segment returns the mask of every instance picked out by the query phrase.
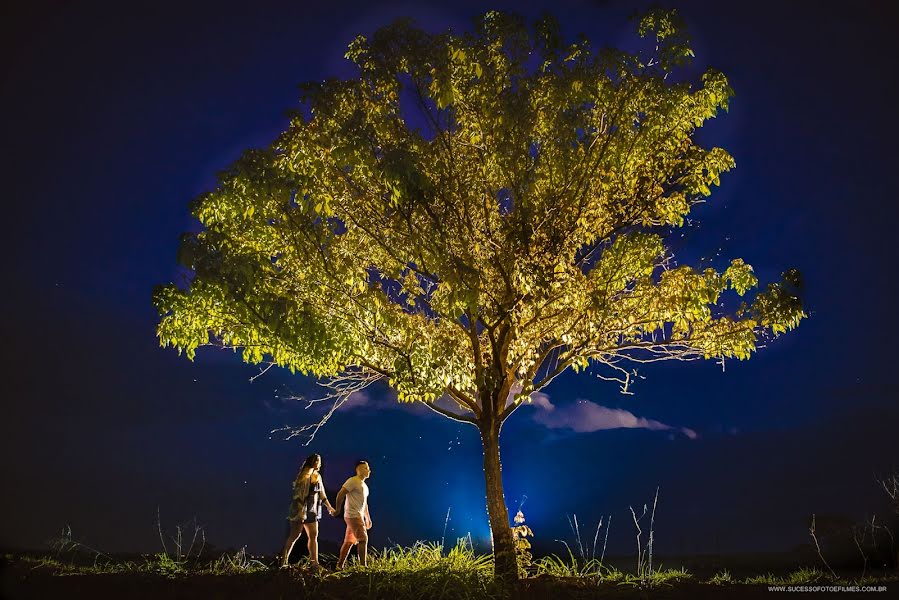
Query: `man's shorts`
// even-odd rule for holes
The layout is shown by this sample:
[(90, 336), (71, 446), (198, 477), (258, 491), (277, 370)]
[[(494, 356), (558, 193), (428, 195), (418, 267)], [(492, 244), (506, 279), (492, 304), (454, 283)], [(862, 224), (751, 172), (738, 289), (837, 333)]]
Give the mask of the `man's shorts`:
[(355, 544), (359, 542), (367, 542), (368, 540), (367, 532), (362, 517), (344, 517), (346, 528), (344, 543), (348, 543)]

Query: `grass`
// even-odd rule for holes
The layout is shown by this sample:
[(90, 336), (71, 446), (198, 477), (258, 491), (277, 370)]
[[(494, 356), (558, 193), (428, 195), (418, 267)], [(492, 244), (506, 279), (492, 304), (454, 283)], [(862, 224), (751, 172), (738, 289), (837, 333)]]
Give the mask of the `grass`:
[(495, 597), (499, 591), (493, 577), (493, 563), (490, 555), (478, 555), (465, 540), (461, 540), (447, 551), (438, 543), (419, 542), (410, 547), (397, 546), (379, 551), (375, 550), (370, 553), (367, 568), (354, 563), (343, 571), (328, 575), (326, 579), (342, 579), (346, 583), (369, 597), (388, 598), (440, 598), (469, 599)]
[(659, 569), (639, 575), (627, 573), (616, 568), (607, 566), (597, 559), (579, 560), (570, 553), (567, 560), (555, 555), (540, 558), (535, 561), (537, 569), (536, 575), (568, 579), (577, 578), (587, 580), (598, 585), (602, 584), (625, 585), (647, 587), (669, 586), (677, 583), (694, 579), (693, 575), (684, 569)]
[[(161, 596), (172, 592), (164, 586), (190, 581), (193, 590), (214, 586), (216, 590), (246, 589), (248, 593), (259, 588), (261, 596), (315, 597), (324, 600), (350, 597), (395, 600), (421, 600), (434, 598), (446, 600), (503, 599), (503, 590), (493, 576), (492, 556), (476, 553), (468, 540), (463, 539), (449, 549), (436, 542), (419, 542), (409, 547), (398, 546), (370, 550), (368, 566), (363, 567), (352, 559), (345, 570), (337, 572), (313, 570), (305, 561), (287, 570), (279, 570), (277, 558), (252, 557), (244, 549), (214, 557), (199, 555), (178, 558), (164, 552), (134, 560), (119, 560), (83, 546), (70, 546), (67, 552), (43, 557), (5, 556), (6, 562), (19, 572), (27, 572), (31, 581), (56, 580), (60, 586), (68, 585), (67, 578), (52, 577), (56, 575), (95, 575), (94, 584), (102, 589), (106, 582), (139, 580), (148, 586), (156, 585)], [(646, 569), (640, 574), (623, 571), (595, 559), (577, 558), (569, 547), (567, 558), (554, 555), (535, 559), (527, 578), (520, 583), (520, 598), (593, 597), (636, 597), (650, 589), (667, 589), (677, 597), (696, 597), (697, 588), (705, 588), (712, 596), (742, 589), (749, 591), (770, 585), (899, 585), (898, 578), (834, 579), (831, 574), (816, 568), (802, 568), (783, 575), (767, 574), (738, 578), (725, 569), (705, 580), (684, 569)], [(335, 557), (326, 555), (321, 559), (325, 565), (335, 563)], [(206, 590), (202, 595), (213, 596), (222, 594)]]
[(179, 561), (164, 553), (160, 553), (145, 557), (141, 560), (117, 560), (113, 558), (106, 558), (86, 564), (82, 557), (72, 557), (67, 561), (57, 556), (34, 557), (5, 555), (7, 562), (22, 561), (28, 563), (30, 569), (48, 571), (54, 574), (91, 574), (95, 575), (112, 574), (153, 574), (171, 578), (190, 575), (232, 575), (265, 572), (270, 570), (269, 565), (257, 559), (249, 557), (243, 549), (232, 554), (223, 554), (218, 559), (203, 561), (199, 560)]
[(722, 571), (717, 573), (710, 578), (706, 583), (713, 585), (727, 585), (735, 583), (735, 581), (730, 573), (726, 568)]
[(803, 567), (784, 576), (776, 576), (770, 573), (762, 575), (748, 577), (742, 580), (742, 583), (750, 585), (800, 585), (823, 584), (846, 585), (868, 585), (874, 582), (865, 578), (852, 579), (846, 578), (833, 578), (830, 574), (813, 567)]
[[(361, 577), (372, 581), (372, 586), (390, 589), (405, 580), (414, 580), (418, 583), (446, 585), (450, 582), (485, 593), (489, 591), (493, 578), (493, 562), (490, 554), (477, 554), (464, 537), (448, 550), (437, 542), (418, 542), (408, 547), (398, 546), (370, 550), (367, 567), (363, 567), (351, 556), (346, 568), (340, 571), (314, 570), (305, 561), (293, 566), (291, 570), (306, 575), (316, 574), (319, 579), (342, 579), (357, 580)], [(277, 559), (252, 556), (242, 549), (236, 552), (223, 554), (216, 558), (177, 560), (164, 553), (146, 556), (139, 560), (120, 560), (104, 555), (98, 558), (78, 554), (47, 556), (25, 556), (5, 555), (6, 562), (26, 562), (30, 569), (59, 574), (121, 574), (134, 573), (151, 574), (174, 578), (192, 575), (243, 575), (278, 571)], [(620, 584), (669, 585), (698, 579), (686, 569), (656, 569), (641, 576), (606, 565), (597, 559), (579, 559), (569, 552), (567, 559), (554, 554), (534, 560), (534, 570), (528, 578), (584, 579), (597, 583)], [(700, 583), (712, 585), (803, 585), (820, 583), (839, 584), (867, 584), (884, 581), (884, 577), (833, 578), (830, 574), (815, 567), (803, 567), (784, 575), (768, 573), (736, 579), (726, 568)], [(324, 564), (336, 562), (336, 556), (322, 555)]]
[(534, 563), (537, 575), (548, 575), (556, 577), (601, 577), (603, 568), (602, 562), (596, 559), (578, 560), (570, 549), (568, 549), (569, 556), (566, 560), (556, 555), (552, 555), (536, 559)]
[[(351, 558), (346, 569), (336, 572), (322, 571), (310, 568), (305, 561), (287, 570), (280, 569), (274, 559), (269, 562), (249, 556), (242, 550), (213, 559), (177, 560), (163, 552), (137, 560), (118, 560), (105, 556), (98, 558), (84, 552), (46, 557), (6, 556), (6, 562), (16, 566), (16, 571), (27, 572), (32, 579), (37, 575), (96, 575), (100, 576), (135, 575), (173, 581), (213, 577), (223, 579), (229, 576), (249, 576), (279, 589), (299, 589), (324, 598), (335, 597), (384, 598), (394, 600), (421, 600), (435, 598), (450, 600), (470, 600), (502, 597), (501, 589), (493, 577), (492, 556), (476, 553), (465, 539), (448, 549), (437, 543), (419, 542), (410, 547), (395, 546), (381, 550), (371, 550), (366, 568)], [(325, 564), (332, 564), (337, 558), (325, 555), (321, 557)]]

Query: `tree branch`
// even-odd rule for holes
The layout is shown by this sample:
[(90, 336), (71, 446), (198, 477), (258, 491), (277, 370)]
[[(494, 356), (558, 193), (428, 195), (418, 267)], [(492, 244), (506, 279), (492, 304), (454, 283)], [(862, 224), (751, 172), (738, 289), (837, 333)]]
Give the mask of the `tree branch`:
[(432, 411), (445, 417), (458, 422), (470, 424), (476, 427), (479, 425), (474, 418), (464, 415), (460, 415), (442, 407), (438, 406), (434, 403), (422, 403)]

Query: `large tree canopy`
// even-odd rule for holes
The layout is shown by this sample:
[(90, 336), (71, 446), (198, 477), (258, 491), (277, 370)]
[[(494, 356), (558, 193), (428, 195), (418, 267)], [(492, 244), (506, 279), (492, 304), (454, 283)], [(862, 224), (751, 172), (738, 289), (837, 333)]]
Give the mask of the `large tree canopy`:
[[(246, 363), (268, 362), (319, 378), (362, 373), (366, 381), (384, 378), (405, 402), (421, 401), (444, 414), (495, 433), (517, 406), (567, 368), (578, 370), (593, 364), (627, 385), (630, 362), (698, 358), (749, 358), (760, 342), (795, 327), (804, 315), (794, 272), (759, 292), (751, 266), (736, 258), (723, 272), (677, 265), (664, 240), (735, 163), (723, 148), (702, 148), (694, 139), (695, 130), (726, 107), (732, 91), (723, 73), (708, 69), (696, 85), (673, 74), (694, 55), (675, 12), (651, 11), (638, 21), (637, 51), (594, 50), (586, 40), (563, 45), (553, 19), (529, 27), (518, 17), (492, 12), (478, 20), (474, 32), (430, 34), (402, 21), (352, 42), (346, 55), (358, 68), (356, 78), (307, 84), (287, 130), (268, 147), (249, 151), (221, 176), (219, 188), (197, 199), (192, 210), (204, 229), (184, 237), (180, 259), (194, 274), (188, 286), (167, 285), (156, 290), (160, 342), (184, 350), (191, 359), (199, 346), (213, 343), (241, 349)], [(726, 311), (720, 299), (727, 290), (748, 300)]]

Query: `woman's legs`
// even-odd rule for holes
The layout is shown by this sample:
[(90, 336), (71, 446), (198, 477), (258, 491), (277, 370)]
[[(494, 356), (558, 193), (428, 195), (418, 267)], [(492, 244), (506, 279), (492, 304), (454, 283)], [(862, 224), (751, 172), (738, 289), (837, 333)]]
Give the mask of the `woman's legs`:
[(300, 521), (296, 521), (290, 520), (290, 531), (283, 550), (282, 557), (282, 566), (286, 566), (288, 563), (290, 553), (295, 543), (302, 533), (303, 529), (303, 523)]
[(314, 565), (318, 565), (318, 543), (317, 539), (318, 535), (318, 521), (303, 523), (303, 528), (307, 534), (308, 540), (307, 548), (308, 547), (310, 561)]

